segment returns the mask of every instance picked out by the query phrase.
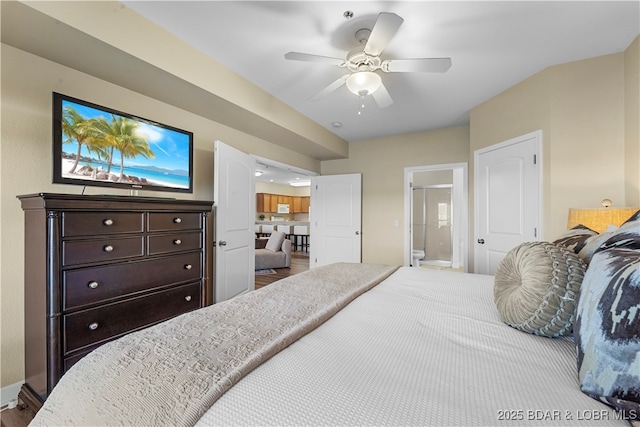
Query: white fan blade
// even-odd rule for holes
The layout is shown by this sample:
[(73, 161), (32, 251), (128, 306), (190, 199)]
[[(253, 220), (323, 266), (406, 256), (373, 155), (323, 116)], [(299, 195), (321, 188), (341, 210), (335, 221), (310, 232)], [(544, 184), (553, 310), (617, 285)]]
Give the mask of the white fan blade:
[(403, 18), (394, 13), (388, 13), (384, 12), (379, 14), (375, 24), (364, 48), (365, 53), (372, 56), (379, 56), (396, 33), (403, 22)]
[(384, 85), (381, 83), (378, 89), (372, 93), (372, 95), (375, 101), (380, 108), (384, 108), (389, 106), (393, 103), (393, 99), (392, 99)]
[(308, 99), (311, 101), (316, 101), (326, 96), (339, 88), (344, 85), (347, 79), (351, 74), (346, 74), (335, 81)]
[(318, 55), (295, 52), (289, 52), (284, 55), (285, 59), (289, 60), (293, 60), (309, 62), (316, 62), (323, 63), (340, 66), (346, 62), (342, 59), (336, 58)]
[(381, 69), (386, 72), (435, 72), (440, 73), (448, 71), (452, 64), (451, 58), (419, 58), (415, 59), (387, 60), (382, 62)]

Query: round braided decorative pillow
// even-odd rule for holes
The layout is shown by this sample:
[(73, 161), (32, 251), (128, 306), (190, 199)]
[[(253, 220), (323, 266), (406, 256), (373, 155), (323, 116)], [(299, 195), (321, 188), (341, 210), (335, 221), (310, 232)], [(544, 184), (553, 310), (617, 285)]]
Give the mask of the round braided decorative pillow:
[(572, 329), (579, 291), (586, 268), (585, 264), (574, 252), (547, 242), (528, 242), (520, 245), (510, 251), (500, 263), (495, 274), (494, 287), (494, 299), (498, 310), (504, 322), (510, 326), (525, 332), (551, 337), (556, 337), (568, 334)]

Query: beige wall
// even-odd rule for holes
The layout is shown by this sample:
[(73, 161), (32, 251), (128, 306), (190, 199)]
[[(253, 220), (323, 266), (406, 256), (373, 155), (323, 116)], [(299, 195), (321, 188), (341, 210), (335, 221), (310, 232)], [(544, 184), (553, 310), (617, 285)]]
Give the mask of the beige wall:
[[(140, 191), (140, 195), (159, 196), (213, 200), (213, 143), (216, 138), (243, 151), (305, 169), (320, 172), (318, 161), (153, 99), (2, 44), (1, 71), (2, 100), (1, 105), (0, 186), (2, 214), (0, 224), (2, 235), (0, 250), (1, 267), (0, 271), (1, 383), (2, 387), (22, 381), (24, 376), (23, 357), (23, 267), (25, 263), (23, 252), (23, 215), (16, 195), (41, 192), (80, 193), (82, 186), (52, 184), (52, 125), (51, 120), (52, 90), (194, 132), (195, 145), (194, 158), (195, 178), (193, 195)], [(85, 194), (127, 194), (127, 190), (115, 190), (96, 187), (87, 187)]]
[(470, 116), (471, 140), (471, 152), (539, 129), (543, 131), (543, 239), (552, 240), (566, 229), (567, 214), (569, 207), (598, 207), (602, 198), (612, 199), (616, 206), (625, 206), (624, 116), (624, 53), (619, 53), (555, 66), (544, 70), (473, 109)]
[[(404, 245), (404, 168), (409, 167), (468, 162), (469, 152), (468, 146), (469, 136), (469, 127), (463, 126), (432, 131), (354, 142), (350, 143), (349, 159), (322, 162), (322, 175), (329, 175), (345, 173), (362, 173), (362, 196), (363, 200), (362, 213), (362, 261), (367, 262), (403, 265)], [(399, 225), (395, 226), (394, 220), (398, 220)]]
[(625, 105), (625, 166), (626, 202), (627, 206), (640, 206), (640, 94), (640, 36), (625, 51), (624, 61)]

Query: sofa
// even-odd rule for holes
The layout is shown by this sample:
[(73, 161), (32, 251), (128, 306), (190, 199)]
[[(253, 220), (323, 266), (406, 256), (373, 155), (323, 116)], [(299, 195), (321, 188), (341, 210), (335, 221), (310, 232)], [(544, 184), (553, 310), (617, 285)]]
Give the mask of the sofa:
[(275, 231), (267, 238), (255, 238), (255, 270), (275, 268), (287, 268), (291, 266), (291, 257), (292, 245), (290, 240), (286, 239), (284, 233)]

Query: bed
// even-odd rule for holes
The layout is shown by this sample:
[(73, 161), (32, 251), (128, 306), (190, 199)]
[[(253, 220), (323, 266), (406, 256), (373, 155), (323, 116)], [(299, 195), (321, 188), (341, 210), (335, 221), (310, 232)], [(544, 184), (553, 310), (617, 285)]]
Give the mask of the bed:
[[(338, 263), (307, 271), (238, 297), (175, 318), (104, 345), (89, 354), (64, 375), (34, 419), (31, 425), (154, 425), (199, 426), (228, 425), (467, 425), (628, 425), (638, 417), (632, 396), (625, 407), (583, 392), (577, 366), (576, 343), (570, 334), (553, 338), (527, 332), (507, 324), (496, 303), (496, 277), (492, 276), (375, 264)], [(590, 263), (597, 274), (589, 279), (585, 264), (584, 281), (601, 281), (597, 254)], [(566, 259), (576, 248), (576, 237), (569, 238), (560, 254)], [(631, 257), (633, 283), (639, 284), (635, 249)], [(638, 334), (637, 316), (630, 328)], [(631, 351), (638, 351), (632, 336)], [(556, 260), (551, 270), (558, 271)]]

